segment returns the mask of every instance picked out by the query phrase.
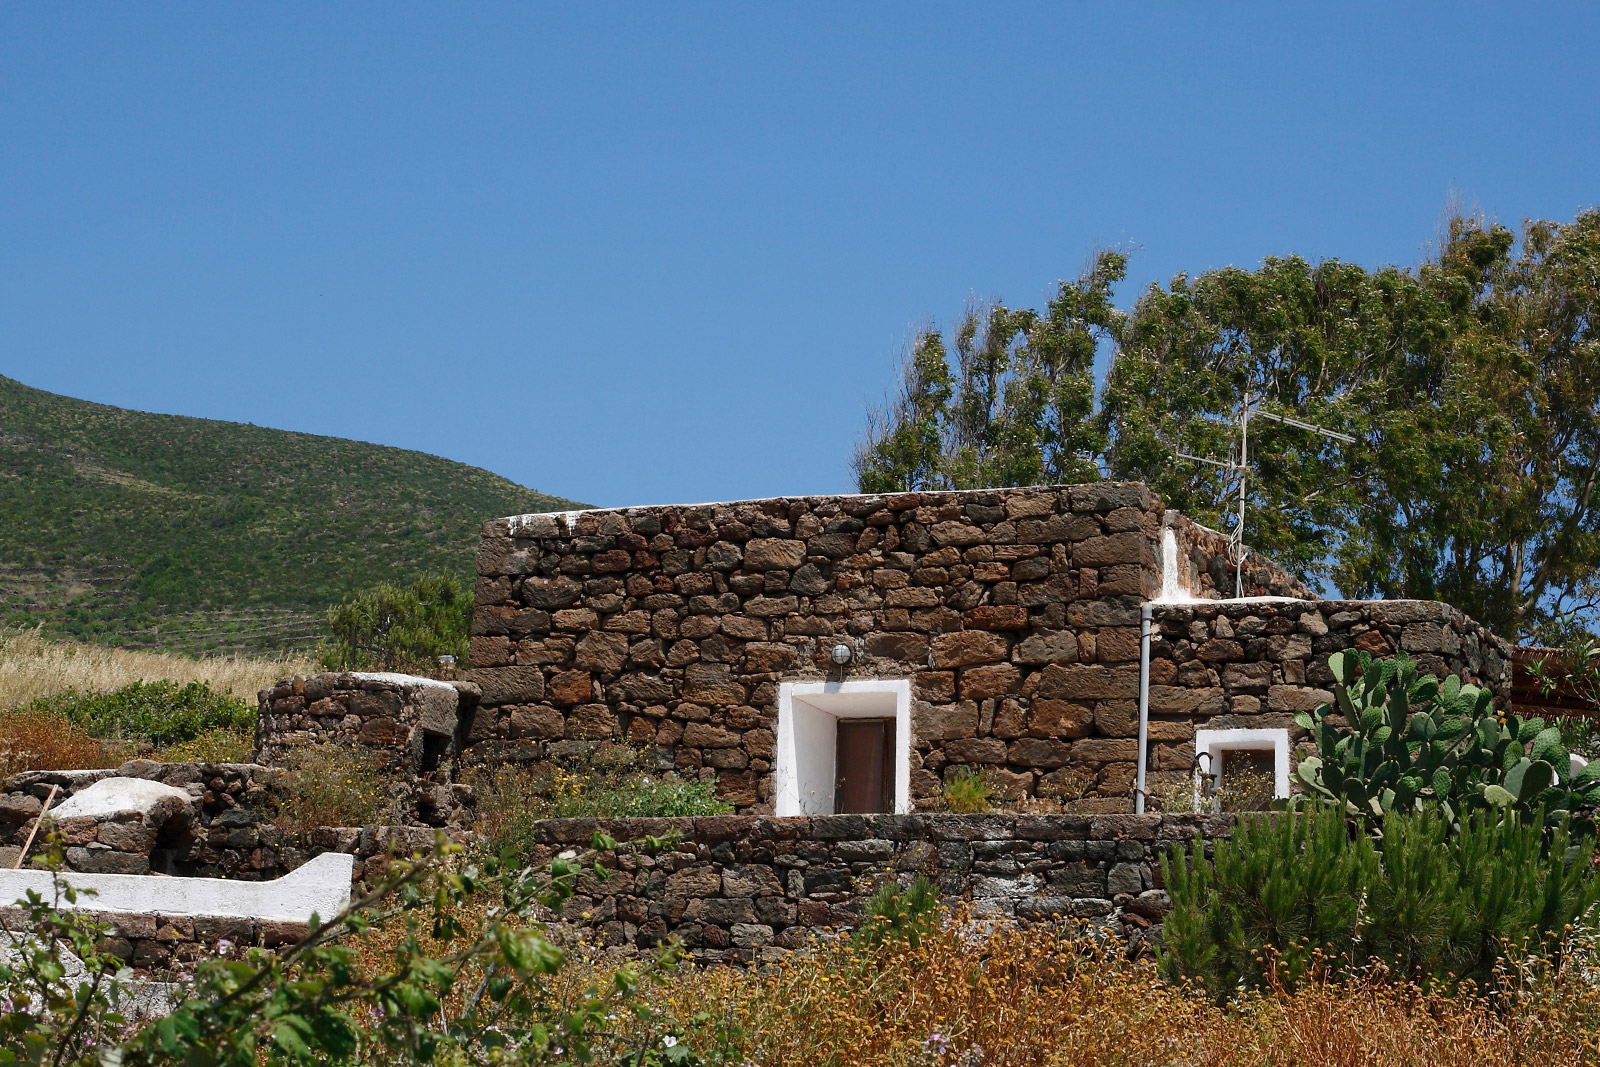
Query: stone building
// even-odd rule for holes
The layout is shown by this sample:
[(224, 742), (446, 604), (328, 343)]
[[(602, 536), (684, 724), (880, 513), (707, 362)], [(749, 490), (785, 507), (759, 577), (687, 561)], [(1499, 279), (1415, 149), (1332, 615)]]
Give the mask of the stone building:
[(1257, 554), (1234, 560), (1228, 538), (1166, 508), (1142, 483), (1106, 483), (961, 492), (823, 496), (514, 516), (483, 524), (468, 677), (482, 694), (460, 729), (467, 752), (519, 760), (569, 754), (608, 739), (644, 746), (663, 769), (718, 781), (719, 792), (743, 814), (904, 813), (937, 805), (945, 782), (961, 768), (980, 769), (1029, 811), (1131, 812), (1192, 781), (1195, 769), (1225, 775), (1228, 759), (1272, 768), (1277, 788), (1287, 790), (1295, 735), (1293, 715), (1328, 698), (1326, 656), (1343, 647), (1409, 652), (1429, 669), (1495, 685), (1507, 672), (1506, 645), (1446, 604), (1415, 602), (1325, 602)]

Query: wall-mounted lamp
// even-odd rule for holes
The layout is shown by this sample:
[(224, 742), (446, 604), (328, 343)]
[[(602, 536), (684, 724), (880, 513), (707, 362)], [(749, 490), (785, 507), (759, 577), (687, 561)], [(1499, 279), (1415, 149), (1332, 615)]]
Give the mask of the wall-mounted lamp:
[(849, 644), (841, 642), (832, 647), (830, 657), (834, 664), (842, 666), (849, 663), (853, 656), (853, 649)]

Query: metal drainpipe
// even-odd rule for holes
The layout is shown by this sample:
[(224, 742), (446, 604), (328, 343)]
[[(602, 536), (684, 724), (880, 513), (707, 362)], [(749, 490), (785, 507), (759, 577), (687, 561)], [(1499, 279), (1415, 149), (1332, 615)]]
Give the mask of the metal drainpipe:
[(1149, 673), (1151, 633), (1154, 603), (1147, 600), (1141, 607), (1140, 663), (1138, 715), (1138, 744), (1135, 795), (1135, 814), (1143, 814), (1145, 810), (1148, 736), (1149, 700)]

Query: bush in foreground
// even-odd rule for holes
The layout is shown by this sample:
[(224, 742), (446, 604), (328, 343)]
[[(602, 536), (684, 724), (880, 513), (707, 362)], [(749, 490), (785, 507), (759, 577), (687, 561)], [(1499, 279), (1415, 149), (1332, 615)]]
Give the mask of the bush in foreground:
[[(1316, 969), (1293, 987), (1274, 980), (1223, 1005), (1067, 925), (996, 928), (992, 922), (942, 910), (916, 936), (821, 940), (777, 965), (756, 969), (672, 969), (670, 951), (634, 964), (562, 946), (538, 920), (568, 897), (579, 880), (606, 876), (585, 857), (559, 858), (547, 867), (520, 871), (466, 865), (441, 841), (437, 854), (394, 866), (388, 879), (301, 944), (275, 954), (224, 947), (229, 957), (202, 965), (191, 996), (167, 1019), (147, 1024), (116, 1012), (118, 976), (95, 946), (105, 931), (36, 897), (24, 907), (37, 940), (0, 959), (0, 1064), (238, 1067), (321, 1064), (397, 1067), (419, 1064), (761, 1065), (765, 1067), (1130, 1067), (1169, 1063), (1195, 1067), (1297, 1067), (1301, 1065), (1452, 1067), (1504, 1062), (1543, 1067), (1591, 1062), (1600, 1051), (1600, 998), (1582, 972), (1594, 955), (1529, 965), (1508, 974), (1495, 1000), (1390, 981), (1378, 971), (1346, 980)], [(92, 964), (86, 976), (70, 977), (54, 964), (54, 946), (70, 946)], [(642, 841), (649, 851), (672, 843)]]
[(1573, 929), (1594, 917), (1600, 882), (1593, 872), (1593, 844), (1571, 845), (1563, 828), (1548, 830), (1539, 818), (1475, 816), (1459, 828), (1436, 810), (1386, 816), (1380, 838), (1350, 830), (1341, 812), (1328, 806), (1241, 820), (1230, 839), (1215, 841), (1211, 858), (1198, 840), (1188, 855), (1178, 848), (1161, 864), (1173, 905), (1164, 925), (1162, 967), (1169, 977), (1197, 981), (1221, 997), (1243, 986), (1261, 987), (1273, 981), (1298, 981), (1319, 966), (1350, 975), (1380, 965), (1405, 978), (1448, 988), (1463, 979), (1489, 990), (1503, 981), (1506, 963), (1531, 957), (1561, 960)]
[(886, 939), (871, 949), (853, 940), (823, 943), (766, 970), (682, 970), (642, 989), (655, 1035), (667, 1030), (704, 1062), (772, 1067), (863, 1067), (867, 1065), (924, 1065), (942, 1067), (1369, 1067), (1478, 1067), (1489, 1062), (1540, 1067), (1593, 1062), (1600, 1030), (1600, 998), (1575, 967), (1532, 966), (1509, 977), (1498, 999), (1426, 989), (1373, 972), (1348, 979), (1317, 970), (1292, 987), (1275, 981), (1220, 1004), (1202, 990), (1165, 980), (1151, 966), (1128, 962), (1115, 944), (1104, 944), (1064, 926), (993, 927), (956, 912), (912, 945), (907, 939)]

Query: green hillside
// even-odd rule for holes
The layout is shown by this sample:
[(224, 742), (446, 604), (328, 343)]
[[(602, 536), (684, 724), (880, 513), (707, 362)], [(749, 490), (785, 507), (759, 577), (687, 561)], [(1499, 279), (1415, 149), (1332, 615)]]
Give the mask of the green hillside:
[(110, 643), (192, 650), (272, 652), (306, 648), (327, 605), (368, 584), (443, 569), (470, 578), (479, 523), (490, 516), (582, 506), (532, 491), (482, 469), (399, 448), (205, 419), (135, 412), (46, 393), (0, 376), (0, 622), (13, 625), (47, 621), (52, 629)]

